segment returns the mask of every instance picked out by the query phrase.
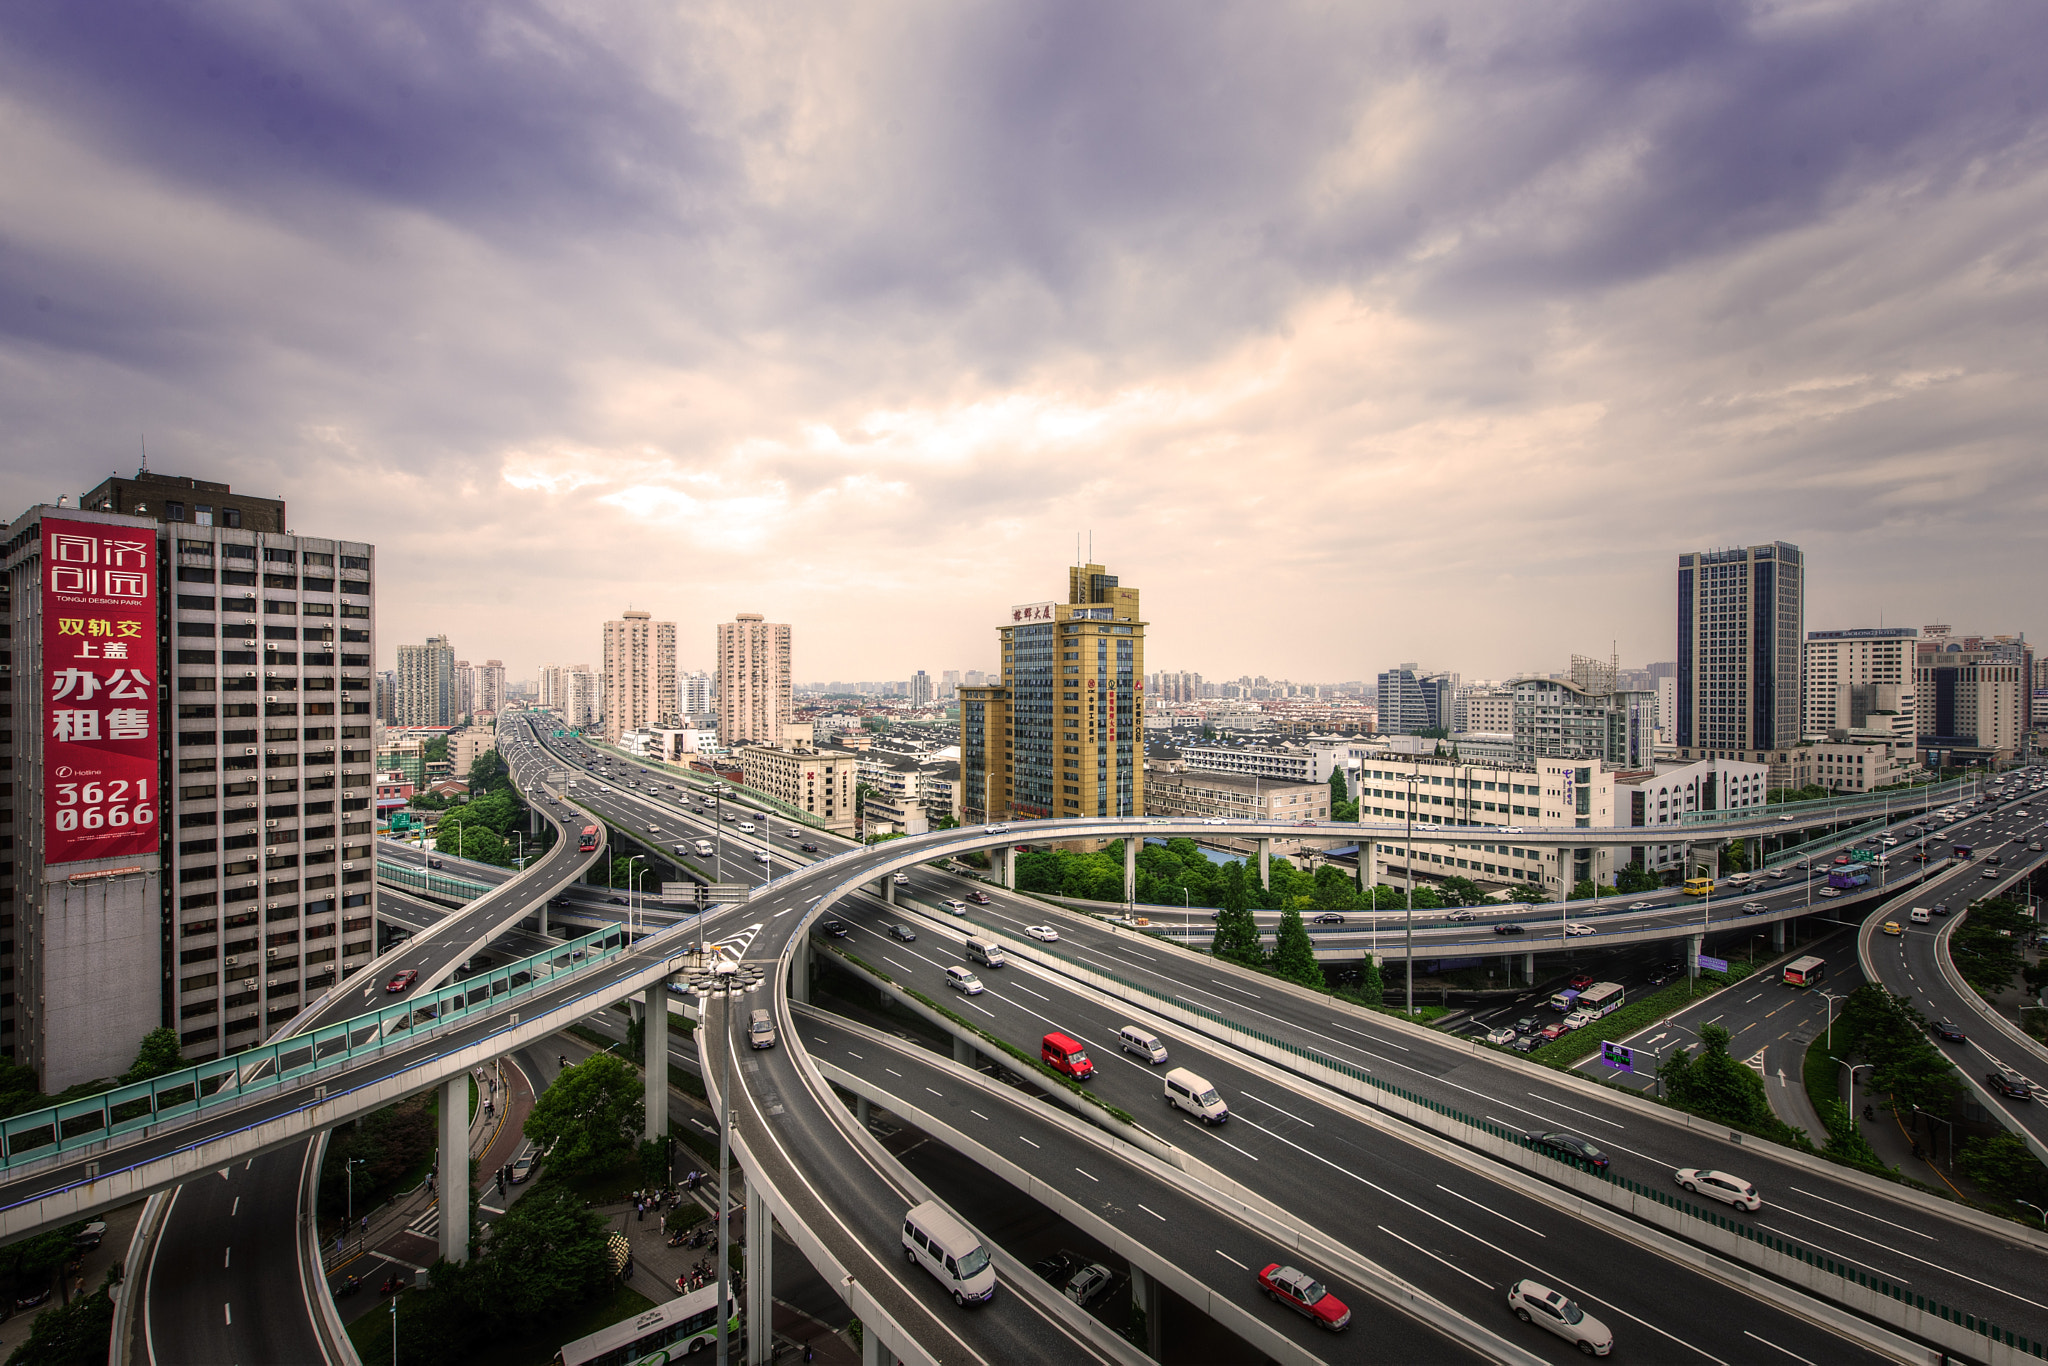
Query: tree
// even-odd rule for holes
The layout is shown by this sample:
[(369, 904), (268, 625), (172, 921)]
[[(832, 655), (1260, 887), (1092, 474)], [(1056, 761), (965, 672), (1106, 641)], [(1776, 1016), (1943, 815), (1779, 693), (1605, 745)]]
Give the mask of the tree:
[(510, 793), (513, 789), (509, 766), (496, 749), (483, 751), (472, 763), (466, 778), (472, 799), (500, 792)]
[(1230, 864), (1225, 871), (1223, 888), (1212, 944), (1213, 956), (1251, 965), (1261, 964), (1265, 956), (1256, 922), (1250, 912), (1242, 862)]
[(538, 1098), (522, 1129), (527, 1137), (548, 1150), (548, 1165), (561, 1176), (606, 1172), (631, 1157), (643, 1122), (642, 1083), (632, 1066), (606, 1052), (566, 1069)]
[(449, 737), (444, 734), (428, 740), (423, 749), (424, 762), (434, 763), (446, 761), (448, 757)]
[[(607, 1248), (607, 1227), (568, 1184), (546, 1181), (518, 1200), (492, 1226), (475, 1275), (461, 1280), (461, 1297), (476, 1313), (536, 1331), (563, 1310), (584, 1303), (599, 1291), (612, 1274)], [(591, 1066), (593, 1059), (563, 1074), (564, 1078)]]
[(1549, 894), (1545, 889), (1534, 884), (1521, 883), (1510, 887), (1507, 891), (1507, 900), (1516, 903), (1539, 904), (1549, 900)]
[(114, 1313), (112, 1301), (103, 1288), (63, 1305), (48, 1307), (35, 1318), (28, 1339), (7, 1358), (7, 1366), (97, 1366), (107, 1360)]
[(2022, 1139), (2010, 1131), (2002, 1130), (1988, 1138), (1974, 1137), (1966, 1140), (1956, 1160), (1959, 1170), (1986, 1191), (2008, 1201), (2022, 1199), (2037, 1206), (2048, 1206), (2048, 1172)]
[(1988, 994), (2006, 989), (2025, 963), (2018, 947), (2023, 937), (2032, 931), (2034, 924), (2021, 903), (2001, 896), (1971, 905), (1964, 921), (1951, 934), (1950, 953), (1956, 968), (1975, 989)]
[(1361, 980), (1358, 992), (1367, 1002), (1377, 1006), (1383, 1003), (1385, 990), (1382, 972), (1377, 960), (1372, 955), (1365, 955), (1361, 965)]
[(1333, 767), (1329, 778), (1331, 810), (1334, 816), (1340, 806), (1351, 804), (1351, 798), (1346, 770), (1339, 764)]
[(1683, 1049), (1676, 1050), (1658, 1072), (1672, 1101), (1705, 1116), (1726, 1123), (1768, 1127), (1778, 1123), (1769, 1108), (1762, 1081), (1756, 1072), (1729, 1056), (1728, 1049), (1732, 1036), (1727, 1029), (1709, 1023), (1700, 1029), (1701, 1046), (1697, 1057), (1688, 1057)]
[(159, 1027), (144, 1036), (133, 1064), (117, 1081), (123, 1085), (146, 1080), (182, 1069), (188, 1065), (182, 1056), (180, 1042), (176, 1031), (167, 1027)]
[(1448, 876), (1440, 879), (1437, 885), (1438, 894), (1444, 904), (1452, 906), (1472, 906), (1480, 904), (1485, 900), (1485, 895), (1475, 882), (1460, 876)]
[(1283, 911), (1277, 930), (1275, 947), (1268, 964), (1269, 969), (1282, 978), (1320, 991), (1327, 989), (1324, 972), (1314, 953), (1314, 948), (1299, 909), (1290, 908)]
[(84, 1224), (80, 1221), (0, 1248), (0, 1293), (10, 1305), (18, 1298), (50, 1288), (52, 1279), (75, 1253), (75, 1237)]
[(1625, 894), (1636, 894), (1658, 890), (1663, 884), (1659, 877), (1645, 870), (1640, 862), (1632, 862), (1617, 874), (1616, 891)]

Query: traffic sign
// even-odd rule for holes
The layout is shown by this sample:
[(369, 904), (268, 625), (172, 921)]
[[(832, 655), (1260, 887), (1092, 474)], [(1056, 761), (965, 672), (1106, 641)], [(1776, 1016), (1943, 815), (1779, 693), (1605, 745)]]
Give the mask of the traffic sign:
[(1694, 955), (1694, 963), (1697, 968), (1704, 971), (1715, 971), (1724, 972), (1728, 970), (1728, 960), (1701, 955)]
[(1633, 1048), (1609, 1041), (1603, 1041), (1601, 1045), (1601, 1059), (1604, 1064), (1621, 1071), (1634, 1073)]

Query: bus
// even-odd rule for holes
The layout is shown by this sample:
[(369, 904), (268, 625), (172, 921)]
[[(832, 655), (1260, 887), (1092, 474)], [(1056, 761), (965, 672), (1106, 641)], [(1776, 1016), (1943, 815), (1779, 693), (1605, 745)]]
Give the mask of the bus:
[(1783, 972), (1786, 985), (1796, 987), (1811, 987), (1823, 980), (1825, 973), (1825, 963), (1820, 957), (1809, 956), (1798, 959), (1787, 965)]
[(1710, 877), (1696, 877), (1685, 880), (1682, 891), (1687, 895), (1700, 896), (1710, 895), (1714, 887), (1714, 879)]
[(1607, 1016), (1627, 1004), (1625, 989), (1621, 984), (1602, 982), (1584, 990), (1579, 996), (1575, 1009), (1581, 1012), (1590, 1012), (1595, 1018)]
[(595, 825), (585, 826), (581, 833), (579, 848), (580, 852), (592, 852), (598, 848), (598, 829)]
[[(714, 1283), (559, 1348), (554, 1366), (659, 1366), (715, 1345), (718, 1286)], [(728, 1344), (736, 1350), (740, 1344), (742, 1316), (735, 1310), (728, 1320)]]

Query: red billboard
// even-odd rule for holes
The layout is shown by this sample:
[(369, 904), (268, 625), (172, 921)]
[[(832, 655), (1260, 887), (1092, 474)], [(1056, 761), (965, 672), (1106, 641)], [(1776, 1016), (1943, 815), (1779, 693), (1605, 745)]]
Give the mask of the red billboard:
[(158, 734), (159, 666), (156, 623), (156, 540), (153, 530), (47, 518), (42, 521), (42, 625), (46, 864), (145, 855), (158, 851)]

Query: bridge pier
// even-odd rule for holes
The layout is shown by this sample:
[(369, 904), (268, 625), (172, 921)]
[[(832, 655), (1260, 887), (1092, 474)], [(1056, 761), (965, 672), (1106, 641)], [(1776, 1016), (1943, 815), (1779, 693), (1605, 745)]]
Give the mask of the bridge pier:
[(439, 1229), (440, 1255), (451, 1263), (466, 1263), (469, 1247), (470, 1188), (469, 1109), (471, 1076), (465, 1069), (442, 1083), (439, 1101), (440, 1131), (437, 1180), (440, 1208)]
[(1524, 955), (1523, 964), (1524, 986), (1533, 986), (1535, 979), (1535, 954), (1532, 950)]
[(953, 1061), (969, 1067), (976, 1067), (978, 1060), (977, 1051), (969, 1041), (955, 1034), (953, 1038)]
[(886, 904), (892, 907), (897, 904), (896, 891), (896, 886), (893, 875), (886, 875), (881, 879), (883, 886), (883, 898)]
[(863, 1332), (862, 1341), (862, 1366), (896, 1366), (897, 1360), (895, 1354), (883, 1346), (877, 1333), (870, 1327)]
[(773, 1216), (757, 1183), (750, 1180), (747, 1187), (745, 1214), (745, 1309), (747, 1328), (746, 1363), (750, 1366), (769, 1366), (773, 1358), (774, 1335), (773, 1268)]
[(543, 900), (537, 910), (538, 932), (542, 938), (548, 937), (549, 902)]
[(1002, 884), (1007, 890), (1014, 890), (1016, 885), (1016, 851), (1014, 845), (1006, 845), (999, 851), (1001, 864)]
[(1137, 864), (1137, 850), (1140, 841), (1139, 837), (1127, 835), (1124, 841), (1124, 900), (1127, 906), (1135, 905), (1135, 884)]
[(1141, 1318), (1144, 1335), (1142, 1350), (1155, 1361), (1160, 1360), (1162, 1331), (1160, 1296), (1158, 1283), (1135, 1265), (1130, 1265), (1130, 1290), (1132, 1307)]
[(1782, 953), (1786, 949), (1787, 929), (1787, 921), (1779, 920), (1772, 924), (1772, 946), (1774, 952)]
[(1270, 890), (1270, 861), (1272, 840), (1268, 837), (1261, 837), (1258, 841), (1258, 861), (1261, 889)]
[(801, 1004), (810, 1004), (811, 997), (812, 950), (810, 938), (806, 934), (796, 946), (791, 958), (791, 979), (788, 986), (791, 1001)]
[(645, 990), (643, 1040), (645, 1139), (666, 1141), (669, 1130), (669, 1088), (668, 1065), (670, 1034), (670, 1015), (667, 986), (664, 981), (657, 981)]
[(871, 1115), (871, 1104), (868, 1098), (864, 1096), (857, 1096), (855, 1104), (856, 1119), (861, 1128), (865, 1129), (869, 1127)]

